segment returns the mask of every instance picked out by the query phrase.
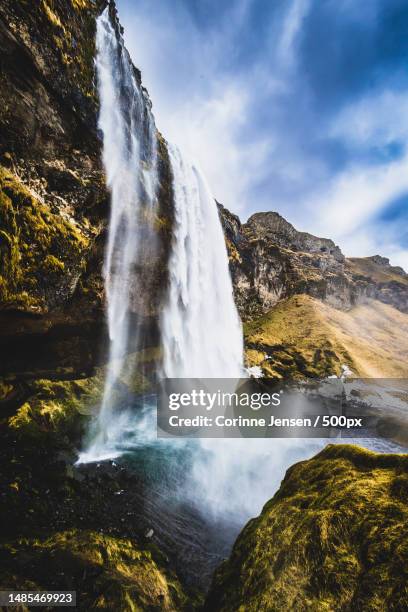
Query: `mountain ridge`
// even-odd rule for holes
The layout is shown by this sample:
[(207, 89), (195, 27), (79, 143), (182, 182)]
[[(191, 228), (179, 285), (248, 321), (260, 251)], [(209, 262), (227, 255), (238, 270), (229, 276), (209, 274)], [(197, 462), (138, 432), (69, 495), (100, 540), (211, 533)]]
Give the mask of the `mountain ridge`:
[(377, 255), (361, 258), (346, 258), (339, 247), (330, 238), (321, 238), (305, 232), (300, 232), (277, 212), (262, 212), (253, 214), (246, 223), (241, 223), (238, 216), (231, 213), (223, 205), (218, 204), (220, 216), (225, 233), (236, 302), (243, 320), (249, 320), (266, 313), (280, 301), (293, 295), (304, 293), (328, 303), (335, 308), (348, 309), (371, 298), (390, 305), (403, 312), (408, 312), (408, 276), (402, 268), (390, 266), (388, 259)]

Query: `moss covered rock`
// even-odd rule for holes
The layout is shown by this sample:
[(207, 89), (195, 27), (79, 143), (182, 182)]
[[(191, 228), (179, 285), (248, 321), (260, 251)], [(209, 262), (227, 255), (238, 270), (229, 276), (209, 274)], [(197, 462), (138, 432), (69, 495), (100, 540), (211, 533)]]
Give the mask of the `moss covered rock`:
[[(93, 609), (122, 610), (190, 610), (197, 597), (194, 593), (187, 596), (179, 580), (171, 569), (174, 565), (156, 542), (156, 538), (144, 536), (153, 521), (151, 506), (149, 512), (144, 510), (145, 486), (136, 472), (114, 462), (75, 467), (74, 463), (83, 442), (83, 435), (90, 415), (100, 408), (104, 371), (100, 370), (96, 376), (87, 379), (69, 380), (36, 380), (27, 382), (21, 395), (16, 394), (17, 381), (11, 379), (0, 382), (0, 426), (2, 433), (2, 444), (0, 450), (0, 587), (4, 589), (59, 590), (76, 590), (78, 594), (77, 609), (87, 611)], [(140, 389), (138, 383), (133, 376), (128, 382), (120, 381), (115, 389), (119, 401)], [(12, 397), (21, 404), (10, 417), (2, 413), (4, 405)], [(142, 360), (150, 360), (151, 354), (141, 355)]]
[(36, 371), (36, 377), (46, 375), (48, 370), (71, 367), (75, 377), (94, 363), (103, 326), (103, 285), (102, 280), (103, 244), (101, 240), (106, 222), (108, 197), (101, 160), (101, 143), (97, 131), (98, 105), (94, 66), (95, 44), (95, 19), (103, 3), (91, 0), (39, 0), (35, 2), (4, 0), (0, 5), (0, 44), (2, 51), (0, 84), (0, 352), (9, 358), (0, 360), (0, 372), (29, 373)]
[(242, 225), (238, 217), (219, 204), (219, 210), (226, 237), (235, 297), (240, 314), (244, 320), (251, 320), (267, 312), (281, 300), (299, 294), (305, 294), (323, 301), (336, 308), (347, 309), (371, 298), (393, 306), (402, 312), (408, 312), (408, 276), (402, 269), (390, 266), (388, 260), (378, 256), (363, 258), (346, 259), (339, 248), (332, 240), (318, 237), (297, 230), (277, 212), (255, 213)]
[(78, 279), (85, 266), (85, 255), (89, 247), (91, 235), (85, 225), (77, 223), (73, 218), (54, 213), (47, 205), (15, 175), (0, 166), (0, 211), (2, 222), (0, 233), (0, 309), (21, 309), (26, 311), (41, 312), (47, 311), (50, 306), (61, 304), (73, 293)]
[[(94, 367), (103, 363), (106, 358), (105, 292), (102, 272), (109, 210), (109, 198), (101, 156), (102, 139), (97, 127), (99, 104), (96, 85), (95, 60), (96, 18), (107, 4), (106, 0), (4, 0), (0, 5), (0, 45), (2, 52), (0, 79), (0, 352), (8, 358), (0, 360), (0, 375), (16, 374), (26, 379), (51, 377), (62, 370), (75, 378), (91, 375)], [(145, 249), (145, 261), (134, 274), (135, 287), (143, 286), (145, 291), (132, 290), (131, 324), (147, 347), (157, 344), (157, 316), (167, 282), (167, 264), (172, 232), (172, 178), (165, 139), (158, 133), (158, 208), (152, 218), (141, 220), (153, 230), (152, 249)], [(117, 17), (114, 2), (109, 2), (110, 13), (118, 35), (123, 31)], [(141, 82), (141, 74), (135, 67), (134, 76)]]
[(298, 463), (288, 470), (278, 492), (264, 507), (260, 516), (250, 521), (240, 535), (229, 558), (216, 572), (206, 605), (206, 610), (227, 612), (298, 611), (379, 611), (387, 610), (400, 611), (408, 609), (408, 455), (381, 455), (350, 445), (330, 445), (312, 459)]
[(2, 577), (2, 587), (18, 589), (30, 587), (31, 590), (49, 590), (53, 588), (61, 590), (77, 590), (77, 610), (90, 610), (99, 609), (126, 612), (132, 612), (148, 610), (179, 611), (187, 609), (187, 598), (177, 577), (169, 570), (164, 559), (154, 548), (138, 545), (135, 541), (105, 535), (92, 531), (69, 530), (57, 533), (45, 539), (30, 539), (15, 542), (3, 547), (2, 554), (9, 558), (9, 569), (6, 576)]

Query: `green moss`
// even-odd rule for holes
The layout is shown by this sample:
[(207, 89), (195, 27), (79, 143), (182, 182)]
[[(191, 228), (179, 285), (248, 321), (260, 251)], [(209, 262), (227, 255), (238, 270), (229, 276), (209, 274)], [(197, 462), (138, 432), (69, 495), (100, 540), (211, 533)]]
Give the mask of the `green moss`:
[[(139, 546), (135, 541), (105, 535), (91, 531), (72, 530), (57, 533), (46, 539), (21, 540), (7, 545), (7, 550), (12, 559), (9, 572), (8, 583), (14, 587), (28, 582), (35, 585), (37, 589), (46, 589), (48, 584), (57, 582), (62, 589), (66, 585), (64, 576), (67, 574), (74, 579), (81, 609), (102, 609), (128, 611), (158, 610), (171, 611), (186, 609), (187, 598), (179, 581), (163, 564), (153, 551)], [(25, 577), (20, 577), (19, 570)]]
[(5, 399), (10, 393), (13, 389), (13, 385), (10, 382), (3, 380), (0, 379), (0, 401)]
[[(38, 28), (37, 36), (32, 36), (32, 41), (34, 45), (38, 44), (38, 32), (41, 37), (39, 43), (41, 56), (46, 47), (49, 53), (44, 53), (46, 70), (51, 67), (53, 71), (57, 67), (57, 72), (49, 76), (58, 78), (59, 83), (63, 82), (64, 89), (62, 95), (66, 94), (66, 86), (76, 94), (72, 98), (75, 107), (79, 97), (89, 108), (74, 108), (80, 113), (89, 111), (91, 106), (95, 108), (97, 104), (94, 75), (95, 39), (95, 19), (100, 11), (99, 3), (92, 0), (41, 0), (34, 3), (25, 2), (23, 18), (29, 15), (31, 25), (33, 20)], [(35, 7), (26, 6), (31, 4)]]
[(67, 435), (72, 439), (78, 439), (82, 433), (86, 420), (86, 416), (97, 410), (101, 402), (103, 387), (103, 380), (100, 374), (92, 378), (66, 381), (36, 380), (31, 383), (31, 395), (27, 400), (9, 420), (9, 426), (23, 435), (40, 436), (46, 433), (55, 433), (60, 437)]
[(80, 267), (83, 255), (89, 245), (89, 240), (74, 223), (54, 213), (23, 184), (19, 178), (0, 166), (0, 211), (2, 222), (2, 229), (0, 233), (0, 300), (5, 305), (10, 306), (40, 309), (45, 305), (47, 290), (53, 288), (49, 278), (50, 272), (53, 276), (52, 282), (67, 283), (65, 272)]
[(52, 6), (52, 2), (48, 3), (46, 0), (42, 0), (41, 3), (41, 7), (45, 14), (48, 19), (53, 26), (60, 28), (64, 31), (63, 25), (62, 25), (61, 21), (58, 16), (53, 10), (50, 5), (51, 4)]
[(44, 261), (44, 267), (50, 271), (60, 272), (64, 270), (65, 268), (64, 262), (52, 255), (47, 255)]
[(232, 241), (227, 238), (226, 237), (226, 242), (229, 259), (231, 261), (237, 262), (238, 263), (242, 263), (242, 259), (241, 256)]
[[(88, 417), (95, 414), (99, 411), (102, 400), (106, 373), (106, 368), (99, 368), (94, 377), (72, 380), (34, 380), (29, 383), (30, 395), (13, 416), (9, 418), (9, 426), (22, 435), (41, 436), (48, 433), (55, 434), (60, 438), (67, 435), (70, 439), (76, 442), (82, 433)], [(129, 401), (129, 393), (135, 395), (151, 390), (151, 381), (142, 371), (155, 366), (157, 358), (160, 353), (156, 347), (127, 356), (122, 365), (120, 377), (113, 390), (115, 404), (119, 406), (125, 401)], [(0, 399), (8, 393), (13, 388), (6, 382), (0, 383)]]
[(261, 366), (266, 376), (273, 378), (301, 378), (306, 377), (319, 378), (334, 374), (340, 375), (342, 365), (347, 364), (352, 370), (356, 371), (354, 362), (345, 346), (331, 331), (325, 323), (325, 312), (319, 302), (306, 295), (297, 295), (280, 302), (269, 312), (254, 320), (244, 324), (244, 332), (247, 349), (246, 354), (247, 361), (250, 366), (257, 365)]
[(223, 564), (216, 573), (206, 608), (212, 612), (220, 611), (297, 610), (366, 610), (375, 611), (408, 609), (408, 508), (406, 504), (408, 488), (408, 455), (381, 455), (350, 445), (330, 445), (313, 459), (296, 464), (289, 469), (276, 496), (266, 504), (260, 516), (249, 522), (237, 540), (230, 559)]

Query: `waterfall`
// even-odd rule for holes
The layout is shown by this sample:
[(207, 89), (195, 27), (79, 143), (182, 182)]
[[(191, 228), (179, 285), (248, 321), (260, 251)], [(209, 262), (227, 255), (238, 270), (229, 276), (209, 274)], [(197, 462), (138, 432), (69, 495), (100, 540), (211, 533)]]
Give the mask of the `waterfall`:
[(115, 414), (115, 385), (121, 376), (124, 365), (123, 358), (131, 344), (133, 351), (138, 349), (138, 326), (130, 326), (129, 316), (132, 304), (140, 292), (134, 272), (141, 263), (144, 250), (153, 246), (154, 234), (145, 221), (147, 211), (152, 213), (156, 204), (157, 172), (157, 147), (156, 130), (148, 98), (137, 79), (136, 73), (124, 44), (111, 23), (108, 6), (97, 20), (96, 43), (96, 66), (100, 109), (98, 126), (103, 136), (103, 161), (111, 203), (104, 271), (109, 337), (109, 358), (105, 380), (102, 403), (97, 420), (90, 437), (90, 446), (83, 455), (82, 460), (115, 455), (116, 439), (121, 436), (123, 414)]
[(234, 302), (232, 284), (228, 267), (228, 257), (223, 233), (216, 204), (203, 176), (195, 166), (183, 158), (176, 147), (169, 145), (169, 156), (173, 175), (174, 213), (173, 247), (169, 263), (169, 297), (161, 318), (163, 349), (163, 375), (170, 378), (238, 378), (243, 375), (243, 344), (241, 323)]
[[(121, 38), (110, 21), (109, 12), (107, 8), (97, 20), (96, 46), (97, 50), (96, 64), (100, 104), (99, 127), (103, 136), (103, 159), (111, 203), (104, 271), (109, 335), (109, 358), (100, 410), (86, 448), (79, 458), (79, 463), (112, 458), (136, 446), (148, 449), (164, 446), (164, 455), (171, 464), (172, 450), (184, 440), (157, 440), (153, 405), (136, 414), (132, 407), (118, 406), (115, 388), (124, 376), (124, 357), (130, 350), (137, 351), (140, 344), (137, 325), (130, 315), (135, 309), (135, 304), (146, 291), (138, 279), (138, 270), (147, 270), (155, 242), (155, 232), (145, 220), (155, 213), (158, 182), (156, 130), (148, 98), (143, 89)], [(163, 353), (162, 374), (168, 377), (225, 378), (236, 379), (243, 376), (243, 344), (241, 324), (234, 302), (226, 247), (216, 204), (202, 175), (194, 165), (183, 158), (177, 148), (169, 146), (169, 155), (173, 177), (174, 207), (174, 228), (169, 264), (169, 289), (160, 320)], [(247, 440), (219, 440), (203, 439), (190, 446), (191, 464), (187, 474), (183, 472), (184, 484), (178, 493), (210, 515), (237, 516), (243, 521), (258, 511), (278, 483), (287, 464), (308, 454), (304, 447), (293, 450), (293, 441)]]

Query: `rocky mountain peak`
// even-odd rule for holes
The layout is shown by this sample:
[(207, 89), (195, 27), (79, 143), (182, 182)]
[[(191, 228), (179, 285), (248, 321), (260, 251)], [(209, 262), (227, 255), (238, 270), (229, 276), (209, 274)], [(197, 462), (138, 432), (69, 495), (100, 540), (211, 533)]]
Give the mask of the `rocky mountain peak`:
[(388, 259), (379, 255), (363, 258), (345, 258), (340, 248), (330, 239), (317, 237), (306, 232), (299, 231), (276, 211), (255, 213), (242, 225), (238, 217), (219, 204), (219, 211), (226, 238), (236, 302), (243, 320), (251, 320), (268, 311), (282, 300), (294, 295), (305, 294), (327, 303), (336, 308), (347, 310), (358, 304), (374, 299), (393, 306), (402, 312), (408, 312), (407, 294), (408, 277), (402, 268), (391, 266)]
[(380, 256), (378, 254), (373, 256), (367, 257), (368, 260), (396, 274), (403, 276), (407, 276), (407, 274), (403, 268), (399, 266), (391, 266), (389, 258)]
[(339, 247), (330, 239), (321, 238), (305, 232), (300, 232), (276, 211), (256, 213), (250, 217), (244, 227), (250, 238), (266, 238), (281, 246), (297, 251), (322, 254), (333, 257), (337, 262), (344, 262), (345, 258)]

